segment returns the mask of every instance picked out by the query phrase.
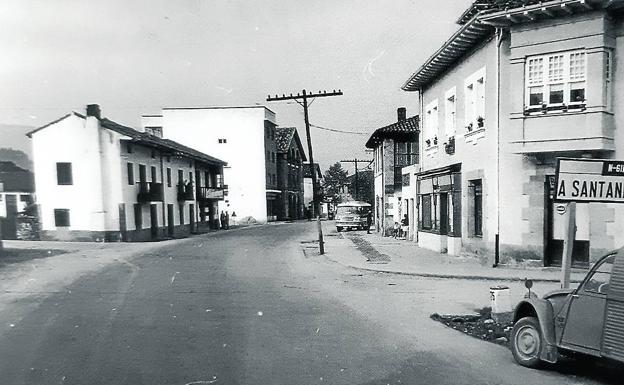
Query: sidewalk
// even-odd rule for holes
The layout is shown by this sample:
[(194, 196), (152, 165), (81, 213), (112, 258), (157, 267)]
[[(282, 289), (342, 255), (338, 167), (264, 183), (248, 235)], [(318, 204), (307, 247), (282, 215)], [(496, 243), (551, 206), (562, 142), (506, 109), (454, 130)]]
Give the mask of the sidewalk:
[[(529, 278), (537, 282), (560, 282), (560, 268), (521, 267), (501, 266), (494, 268), (490, 265), (482, 265), (479, 259), (454, 256), (442, 254), (418, 247), (416, 243), (388, 237), (382, 237), (376, 233), (368, 234), (364, 231), (354, 231), (337, 233), (332, 222), (325, 222), (323, 226), (326, 246), (326, 255), (330, 260), (346, 266), (362, 270), (426, 277), (445, 278), (454, 278), (478, 280), (519, 281)], [(580, 282), (586, 275), (587, 270), (573, 269), (571, 277), (571, 282)]]

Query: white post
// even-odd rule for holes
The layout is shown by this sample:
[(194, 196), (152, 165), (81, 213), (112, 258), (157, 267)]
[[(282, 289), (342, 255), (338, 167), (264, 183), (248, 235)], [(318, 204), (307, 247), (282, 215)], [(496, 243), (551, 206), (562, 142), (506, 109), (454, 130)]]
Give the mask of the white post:
[(576, 231), (576, 202), (570, 202), (567, 207), (566, 216), (567, 214), (568, 223), (564, 240), (562, 260), (561, 277), (561, 288), (569, 288), (570, 284), (571, 265), (573, 248)]

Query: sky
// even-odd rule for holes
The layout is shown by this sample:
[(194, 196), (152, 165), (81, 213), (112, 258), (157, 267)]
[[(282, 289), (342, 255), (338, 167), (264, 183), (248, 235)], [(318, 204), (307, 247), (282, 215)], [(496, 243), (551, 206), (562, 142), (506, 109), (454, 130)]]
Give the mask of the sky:
[(0, 124), (38, 127), (73, 110), (84, 111), (85, 104), (100, 103), (103, 116), (132, 127), (139, 127), (141, 114), (158, 114), (162, 107), (233, 106), (265, 105), (276, 113), (279, 125), (297, 127), (301, 137), (306, 138), (302, 107), (293, 102), (266, 102), (267, 95), (298, 93), (304, 89), (312, 91), (342, 89), (344, 96), (317, 98), (310, 107), (310, 122), (321, 127), (361, 133), (343, 134), (312, 128), (315, 161), (324, 169), (341, 159), (372, 159), (363, 145), (375, 129), (396, 122), (396, 108), (405, 106), (409, 117), (417, 113), (418, 94), (399, 89), (409, 76), (458, 29), (456, 20), (471, 0), (389, 0), (385, 1), (363, 0), (222, 0), (203, 1), (195, 0), (1, 0), (0, 7)]

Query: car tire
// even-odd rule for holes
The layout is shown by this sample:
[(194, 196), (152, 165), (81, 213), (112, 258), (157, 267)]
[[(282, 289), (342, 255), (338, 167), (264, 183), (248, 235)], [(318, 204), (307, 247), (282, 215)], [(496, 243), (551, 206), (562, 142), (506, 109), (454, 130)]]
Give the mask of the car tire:
[(342, 232), (343, 228), (341, 227), (336, 227), (337, 231), (338, 232)]
[(540, 358), (541, 347), (544, 341), (537, 317), (524, 317), (517, 321), (512, 329), (510, 341), (512, 353), (515, 359), (520, 365), (531, 368), (539, 368), (543, 363)]

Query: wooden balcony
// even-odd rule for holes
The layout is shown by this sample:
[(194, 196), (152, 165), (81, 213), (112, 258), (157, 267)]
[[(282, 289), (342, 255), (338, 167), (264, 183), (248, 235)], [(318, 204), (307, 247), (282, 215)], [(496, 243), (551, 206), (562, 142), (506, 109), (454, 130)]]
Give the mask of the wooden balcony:
[(223, 200), (225, 195), (225, 188), (199, 187), (197, 191), (197, 199), (200, 201), (219, 200)]
[(193, 201), (194, 199), (193, 191), (193, 187), (191, 183), (186, 183), (188, 184), (178, 184), (177, 187), (177, 199), (179, 202), (186, 201)]
[(152, 202), (163, 202), (163, 187), (162, 183), (152, 182), (139, 182), (139, 192), (137, 196), (137, 201), (141, 203)]

